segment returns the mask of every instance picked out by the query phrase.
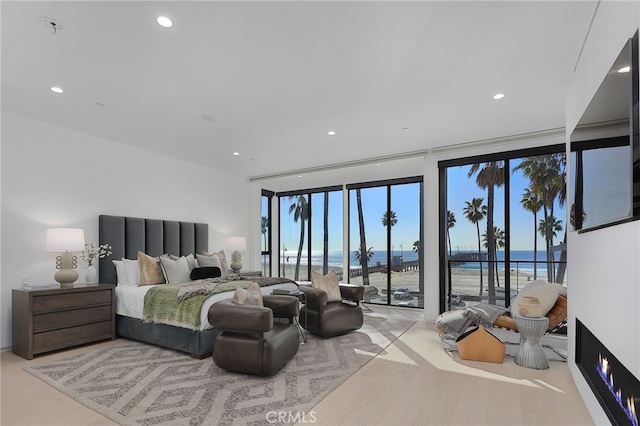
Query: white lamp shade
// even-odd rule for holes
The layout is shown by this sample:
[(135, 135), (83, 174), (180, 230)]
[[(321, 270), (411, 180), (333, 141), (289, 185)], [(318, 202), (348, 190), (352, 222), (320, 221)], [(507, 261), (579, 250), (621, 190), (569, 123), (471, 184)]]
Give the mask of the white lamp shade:
[(246, 250), (246, 242), (245, 237), (227, 237), (226, 242), (229, 250), (232, 251), (242, 251)]
[(66, 251), (81, 251), (85, 249), (84, 229), (68, 228), (52, 228), (47, 229), (46, 240), (46, 247), (47, 251), (61, 252)]

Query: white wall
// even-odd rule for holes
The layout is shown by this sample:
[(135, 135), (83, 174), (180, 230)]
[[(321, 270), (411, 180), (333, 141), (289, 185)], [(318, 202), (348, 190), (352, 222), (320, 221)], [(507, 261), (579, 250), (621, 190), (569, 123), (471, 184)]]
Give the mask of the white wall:
[[(640, 378), (640, 289), (640, 220), (581, 234), (570, 232), (568, 236), (569, 291), (569, 326), (568, 331), (569, 367), (578, 388), (596, 424), (608, 424), (609, 420), (598, 403), (575, 363), (575, 319), (579, 318), (635, 376)], [(640, 8), (638, 2), (612, 2), (606, 1), (601, 3), (567, 94), (567, 139), (623, 46), (638, 28), (640, 21)]]
[[(98, 243), (98, 215), (106, 214), (209, 223), (209, 246), (211, 250), (225, 249), (225, 236), (246, 235), (248, 248), (246, 264), (253, 264), (252, 253), (253, 239), (260, 234), (247, 232), (253, 224), (249, 219), (249, 182), (233, 175), (111, 141), (76, 132), (3, 111), (2, 116), (2, 142), (1, 275), (0, 347), (11, 347), (11, 289), (21, 287), (21, 277), (28, 277), (31, 285), (51, 283), (55, 272), (55, 253), (45, 252), (45, 235), (47, 227), (78, 227), (84, 229), (86, 242)], [(83, 282), (86, 264), (82, 263), (78, 282)]]

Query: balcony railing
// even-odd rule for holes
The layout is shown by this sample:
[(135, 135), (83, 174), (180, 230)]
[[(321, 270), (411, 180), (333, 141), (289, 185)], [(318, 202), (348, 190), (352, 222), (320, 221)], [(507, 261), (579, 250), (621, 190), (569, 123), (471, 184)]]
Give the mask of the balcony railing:
[[(467, 305), (461, 302), (488, 302), (488, 276), (489, 268), (494, 268), (494, 284), (496, 292), (496, 304), (510, 306), (510, 301), (504, 301), (507, 272), (508, 270), (510, 299), (513, 299), (526, 284), (536, 279), (552, 282), (556, 281), (559, 269), (566, 267), (567, 262), (555, 261), (511, 260), (507, 269), (505, 260), (485, 261), (466, 260), (462, 263), (457, 259), (448, 261), (448, 276), (450, 293), (449, 300), (454, 308), (456, 304)], [(480, 264), (482, 264), (482, 295), (480, 291)], [(566, 268), (562, 277), (563, 284), (567, 281)], [(497, 275), (495, 272), (496, 264), (498, 268)], [(538, 271), (534, 275), (534, 266)]]

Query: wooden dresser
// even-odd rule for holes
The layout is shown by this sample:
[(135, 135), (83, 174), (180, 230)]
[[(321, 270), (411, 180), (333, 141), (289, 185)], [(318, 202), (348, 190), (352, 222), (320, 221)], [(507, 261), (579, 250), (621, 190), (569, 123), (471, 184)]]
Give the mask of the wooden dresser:
[(58, 288), (38, 290), (12, 289), (12, 352), (30, 360), (36, 354), (56, 350), (105, 339), (115, 339), (115, 294), (113, 285), (101, 284), (92, 286), (68, 288)]

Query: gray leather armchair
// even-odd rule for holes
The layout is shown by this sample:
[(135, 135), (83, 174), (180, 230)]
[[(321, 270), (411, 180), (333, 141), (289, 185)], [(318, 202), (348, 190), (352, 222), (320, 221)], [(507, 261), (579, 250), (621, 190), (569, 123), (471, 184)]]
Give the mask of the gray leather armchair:
[[(209, 323), (221, 331), (215, 339), (213, 350), (213, 361), (218, 367), (238, 372), (266, 376), (270, 376), (274, 374), (281, 368), (297, 353), (299, 346), (299, 336), (297, 327), (292, 320), (299, 314), (299, 301), (296, 297), (290, 296), (269, 295), (263, 297), (264, 307), (249, 305), (236, 305), (229, 299), (214, 304), (209, 310), (208, 317)], [(274, 318), (286, 318), (288, 322), (274, 321)]]
[(299, 319), (301, 326), (311, 332), (324, 338), (341, 335), (361, 328), (363, 321), (363, 314), (360, 303), (364, 296), (364, 286), (358, 285), (340, 284), (340, 290), (343, 300), (339, 302), (328, 302), (328, 297), (326, 291), (307, 286), (300, 286), (300, 290), (305, 293), (305, 305), (301, 308)]

